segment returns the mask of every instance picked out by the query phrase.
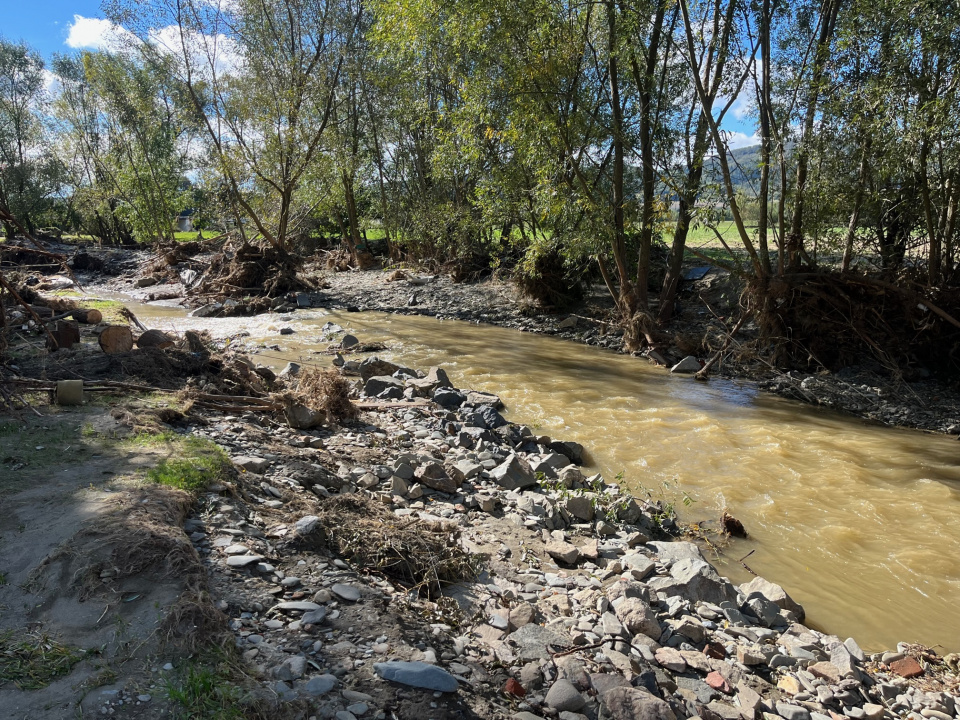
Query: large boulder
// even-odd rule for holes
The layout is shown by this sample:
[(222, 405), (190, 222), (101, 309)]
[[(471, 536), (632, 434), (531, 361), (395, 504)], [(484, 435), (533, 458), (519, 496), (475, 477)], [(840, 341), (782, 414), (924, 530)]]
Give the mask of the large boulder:
[(758, 576), (749, 582), (739, 586), (739, 590), (749, 598), (753, 593), (758, 593), (771, 602), (775, 603), (779, 608), (795, 613), (799, 622), (803, 622), (805, 615), (804, 608), (790, 597), (781, 586)]
[(527, 462), (515, 454), (511, 454), (503, 463), (490, 471), (490, 477), (502, 487), (508, 490), (516, 490), (536, 485), (536, 477)]
[(456, 390), (445, 388), (437, 388), (432, 395), (432, 399), (435, 403), (444, 408), (450, 410), (454, 410), (460, 407), (465, 402), (465, 395)]
[(391, 362), (382, 360), (374, 355), (362, 361), (359, 365), (358, 370), (362, 379), (366, 381), (372, 377), (377, 376), (390, 376), (398, 370), (399, 366)]
[(427, 463), (417, 468), (413, 476), (418, 479), (420, 484), (438, 491), (450, 494), (456, 493), (459, 487), (459, 483), (449, 476), (443, 466), (437, 463)]
[(369, 397), (374, 397), (379, 395), (389, 389), (399, 389), (401, 392), (403, 388), (403, 382), (390, 376), (384, 375), (379, 375), (367, 378), (364, 387), (364, 393)]
[(704, 560), (687, 557), (674, 563), (668, 576), (653, 578), (648, 583), (649, 587), (666, 596), (679, 595), (692, 602), (708, 602), (716, 604), (726, 601), (735, 602), (737, 597), (736, 591), (730, 583), (722, 579), (711, 565)]

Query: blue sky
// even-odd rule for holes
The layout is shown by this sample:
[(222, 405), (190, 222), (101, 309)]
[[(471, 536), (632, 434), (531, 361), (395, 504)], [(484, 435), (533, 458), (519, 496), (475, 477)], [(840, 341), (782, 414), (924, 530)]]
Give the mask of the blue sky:
[[(22, 40), (37, 50), (49, 61), (54, 53), (70, 52), (74, 49), (103, 47), (106, 42), (104, 38), (109, 26), (100, 9), (100, 0), (3, 0), (5, 7), (0, 33), (8, 40)], [(724, 129), (735, 134), (730, 144), (735, 147), (757, 143), (754, 134), (754, 122), (743, 114), (743, 108), (734, 107), (728, 115), (723, 124)]]
[[(67, 52), (71, 49), (66, 43), (75, 15), (87, 18), (103, 18), (99, 0), (5, 0), (4, 4), (3, 21), (0, 25), (0, 32), (6, 39), (15, 41), (22, 40), (37, 50), (48, 60), (56, 52)], [(74, 40), (78, 39), (75, 33)]]

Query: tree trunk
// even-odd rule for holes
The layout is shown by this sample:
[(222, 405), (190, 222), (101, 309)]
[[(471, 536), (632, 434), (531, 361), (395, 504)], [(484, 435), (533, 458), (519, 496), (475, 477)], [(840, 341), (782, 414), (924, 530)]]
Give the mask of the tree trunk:
[(128, 326), (114, 326), (107, 327), (101, 331), (98, 337), (98, 342), (102, 350), (106, 354), (114, 354), (128, 352), (133, 349), (133, 340), (131, 331)]

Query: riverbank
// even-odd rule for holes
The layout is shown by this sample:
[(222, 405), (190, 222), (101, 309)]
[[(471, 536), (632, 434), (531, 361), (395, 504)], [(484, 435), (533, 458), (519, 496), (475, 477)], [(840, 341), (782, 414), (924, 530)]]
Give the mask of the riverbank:
[[(145, 302), (179, 303), (212, 317), (323, 307), (424, 316), (497, 326), (546, 335), (622, 353), (622, 331), (618, 328), (608, 293), (601, 287), (590, 288), (581, 304), (563, 313), (548, 311), (524, 299), (512, 284), (491, 279), (478, 282), (455, 283), (446, 275), (426, 275), (414, 269), (380, 268), (334, 272), (318, 261), (305, 265), (300, 274), (318, 290), (245, 304), (229, 296), (193, 294), (214, 251), (197, 246), (170, 265), (151, 251), (85, 249), (73, 260), (78, 277), (92, 296), (104, 291), (122, 292)], [(960, 388), (918, 368), (910, 381), (892, 374), (871, 360), (836, 372), (783, 372), (768, 362), (754, 322), (745, 323), (710, 372), (715, 376), (755, 382), (761, 390), (886, 425), (960, 436)], [(650, 355), (645, 351), (638, 354), (666, 370), (690, 355), (702, 366), (724, 346), (739, 313), (738, 304), (741, 289), (725, 270), (698, 264), (687, 268), (677, 304), (677, 316), (666, 332), (669, 338), (666, 348)], [(66, 254), (74, 252), (70, 245), (51, 248)]]
[[(141, 581), (163, 575), (149, 562), (133, 575), (101, 571), (98, 591), (157, 598), (161, 626), (192, 640), (191, 657), (203, 658), (204, 644), (227, 631), (242, 676), (221, 675), (218, 683), (242, 682), (243, 692), (220, 701), (225, 708), (283, 718), (560, 718), (564, 720), (705, 718), (811, 720), (958, 717), (955, 656), (941, 658), (924, 647), (904, 645), (884, 653), (864, 653), (854, 640), (822, 633), (803, 625), (804, 611), (782, 588), (761, 578), (734, 587), (705, 559), (703, 545), (684, 539), (667, 506), (630, 495), (601, 476), (585, 477), (578, 464), (583, 447), (503, 420), (496, 395), (454, 388), (442, 367), (419, 372), (370, 357), (347, 364), (344, 371), (362, 387), (356, 419), (337, 422), (328, 414), (264, 410), (263, 402), (225, 396), (230, 410), (195, 401), (186, 413), (146, 411), (140, 403), (112, 415), (137, 438), (147, 418), (167, 417), (178, 442), (218, 445), (233, 466), (195, 494), (187, 513), (153, 519), (155, 533), (191, 550), (188, 567), (202, 569), (203, 583), (188, 582), (192, 603), (163, 598)], [(77, 698), (84, 715), (153, 719), (183, 710), (168, 689), (183, 675), (184, 661), (171, 643), (108, 682), (84, 685)], [(297, 367), (289, 367), (272, 390), (301, 400)], [(212, 358), (237, 377), (254, 364), (238, 353)], [(44, 690), (17, 691), (0, 689), (7, 708), (23, 707), (24, 695), (42, 700)], [(71, 568), (78, 568), (91, 543), (72, 542)], [(130, 486), (139, 503), (159, 501), (148, 485)], [(70, 674), (60, 681), (58, 713), (69, 705)], [(97, 433), (116, 434), (109, 426), (96, 425)]]

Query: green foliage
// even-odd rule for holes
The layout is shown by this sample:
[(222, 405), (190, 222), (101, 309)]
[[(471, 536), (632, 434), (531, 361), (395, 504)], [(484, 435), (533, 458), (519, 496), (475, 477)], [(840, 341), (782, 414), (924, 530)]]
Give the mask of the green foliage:
[[(173, 443), (181, 457), (165, 459), (147, 472), (147, 479), (151, 482), (171, 486), (193, 493), (198, 493), (204, 490), (208, 485), (225, 477), (226, 470), (230, 467), (229, 459), (221, 448), (211, 441), (193, 437), (177, 440)], [(171, 438), (167, 436), (141, 436), (140, 442), (153, 444), (158, 442), (169, 443)]]
[(165, 681), (164, 689), (169, 700), (175, 703), (174, 717), (178, 720), (240, 720), (245, 716), (241, 702), (242, 694), (235, 683), (234, 673), (229, 664), (214, 656), (203, 656), (185, 662), (174, 674)]
[(83, 659), (84, 655), (82, 650), (59, 643), (45, 634), (9, 631), (0, 633), (0, 688), (9, 681), (22, 690), (36, 690), (44, 688), (54, 680), (68, 674), (76, 663)]

